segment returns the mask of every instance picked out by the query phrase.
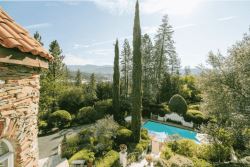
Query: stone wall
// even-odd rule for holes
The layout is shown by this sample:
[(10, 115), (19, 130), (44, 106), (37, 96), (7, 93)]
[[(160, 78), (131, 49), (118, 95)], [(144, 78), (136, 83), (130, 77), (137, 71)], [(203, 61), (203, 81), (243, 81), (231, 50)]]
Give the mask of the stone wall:
[(37, 136), (38, 132), (37, 121), (38, 108), (39, 98), (39, 71), (36, 69), (23, 66), (15, 65), (11, 65), (0, 63), (0, 121), (2, 124), (0, 131), (0, 138), (5, 138), (11, 142), (15, 150), (15, 167), (38, 167), (38, 143)]

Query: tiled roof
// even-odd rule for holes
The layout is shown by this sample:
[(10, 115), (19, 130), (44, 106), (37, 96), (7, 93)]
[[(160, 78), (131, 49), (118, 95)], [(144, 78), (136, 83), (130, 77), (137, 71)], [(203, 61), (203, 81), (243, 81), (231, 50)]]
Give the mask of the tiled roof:
[(53, 56), (48, 53), (41, 45), (41, 44), (29, 35), (28, 31), (27, 31), (23, 28), (14, 22), (14, 20), (3, 11), (0, 6), (0, 45), (1, 45), (6, 48), (17, 48), (22, 52), (31, 53), (31, 54), (43, 57), (49, 60), (53, 59)]

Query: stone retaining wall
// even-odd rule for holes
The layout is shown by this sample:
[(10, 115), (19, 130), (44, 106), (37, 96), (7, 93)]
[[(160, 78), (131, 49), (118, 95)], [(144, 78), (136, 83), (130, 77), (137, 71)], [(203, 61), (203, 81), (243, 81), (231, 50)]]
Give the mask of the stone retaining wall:
[(38, 143), (37, 136), (38, 132), (37, 121), (38, 108), (39, 98), (39, 71), (36, 69), (23, 66), (15, 65), (11, 65), (0, 63), (0, 126), (0, 138), (4, 138), (11, 142), (15, 150), (15, 167), (38, 167)]

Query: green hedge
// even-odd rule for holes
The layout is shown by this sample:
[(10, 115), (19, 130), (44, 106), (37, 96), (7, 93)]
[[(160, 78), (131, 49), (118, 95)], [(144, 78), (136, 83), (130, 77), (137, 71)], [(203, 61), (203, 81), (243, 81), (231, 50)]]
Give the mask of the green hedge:
[(185, 121), (189, 121), (188, 122), (192, 121), (194, 123), (199, 124), (206, 123), (208, 119), (206, 118), (205, 113), (204, 115), (201, 111), (195, 110), (193, 110), (189, 109), (185, 115), (184, 117)]
[(127, 143), (131, 142), (132, 138), (132, 133), (134, 133), (130, 130), (126, 128), (121, 128), (123, 129), (119, 129), (117, 132), (116, 141), (116, 143), (121, 144), (129, 144)]
[(187, 111), (187, 104), (185, 100), (181, 95), (177, 94), (172, 97), (171, 98), (169, 102), (169, 108), (171, 112), (175, 112), (181, 115), (185, 115)]
[(98, 115), (103, 116), (106, 114), (111, 114), (112, 112), (112, 99), (109, 99), (105, 100), (98, 101), (94, 104), (94, 108), (96, 111)]
[(89, 107), (85, 107), (81, 108), (77, 114), (77, 119), (79, 123), (90, 123), (95, 121), (96, 112), (94, 108), (91, 106), (87, 106)]
[(94, 160), (95, 156), (94, 158), (94, 152), (91, 151), (87, 149), (83, 149), (79, 151), (72, 156), (69, 160), (69, 164), (71, 164), (72, 161), (77, 160), (84, 160), (88, 161), (90, 160)]
[(200, 110), (200, 105), (198, 104), (191, 104), (193, 105), (189, 105), (188, 108), (188, 109), (193, 110)]
[(150, 104), (143, 106), (142, 116), (144, 117), (148, 117), (148, 118), (150, 117), (150, 113), (154, 114), (155, 115), (164, 116), (166, 114), (170, 113), (170, 111), (168, 105), (164, 103), (160, 104)]
[(56, 111), (52, 113), (50, 118), (51, 120), (52, 123), (53, 121), (54, 126), (60, 127), (60, 128), (69, 126), (70, 122), (71, 122), (72, 118), (70, 114), (70, 113), (65, 110), (59, 110), (57, 111)]
[(116, 161), (120, 160), (119, 159), (119, 153), (113, 150), (111, 150), (106, 154), (105, 154), (103, 158), (99, 160), (95, 163), (96, 165), (96, 167), (113, 167), (114, 165), (117, 166), (115, 165)]
[(64, 138), (62, 142), (62, 157), (64, 157), (68, 159), (78, 151), (79, 151), (80, 147), (79, 149), (79, 144), (80, 146), (82, 141), (79, 135), (73, 135), (75, 136), (71, 136), (67, 138), (66, 139), (66, 135)]

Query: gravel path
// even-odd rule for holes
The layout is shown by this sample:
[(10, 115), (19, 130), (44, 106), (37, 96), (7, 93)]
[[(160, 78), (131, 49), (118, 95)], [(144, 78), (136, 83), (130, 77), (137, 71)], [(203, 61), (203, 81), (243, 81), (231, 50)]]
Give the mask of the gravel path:
[(58, 146), (62, 140), (65, 133), (68, 137), (68, 135), (76, 134), (82, 130), (82, 129), (90, 127), (91, 124), (88, 125), (84, 125), (76, 127), (73, 127), (68, 129), (64, 129), (58, 132), (47, 136), (43, 136), (38, 138), (39, 154), (39, 159), (41, 159), (54, 155), (56, 155), (58, 151)]

